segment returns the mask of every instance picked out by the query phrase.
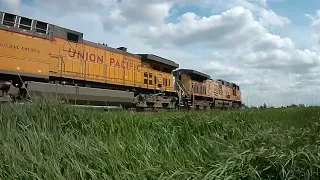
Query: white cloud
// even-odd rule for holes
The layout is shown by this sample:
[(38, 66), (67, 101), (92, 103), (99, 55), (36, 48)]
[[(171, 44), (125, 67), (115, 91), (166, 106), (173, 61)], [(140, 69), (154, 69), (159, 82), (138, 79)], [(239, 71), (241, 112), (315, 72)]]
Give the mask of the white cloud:
[(259, 21), (261, 25), (268, 27), (273, 27), (275, 26), (282, 27), (291, 23), (291, 22), (288, 18), (277, 15), (274, 11), (270, 10), (262, 9), (261, 7), (259, 14)]
[(263, 6), (267, 6), (267, 0), (247, 0), (252, 3), (257, 3)]
[(169, 1), (153, 1), (135, 0), (131, 0), (130, 3), (119, 3), (114, 10), (112, 10), (109, 16), (104, 19), (105, 25), (127, 25), (137, 23), (141, 23), (160, 24), (164, 23), (164, 19), (169, 16), (169, 11), (173, 5), (173, 2)]
[(230, 79), (234, 79), (240, 76), (243, 76), (244, 72), (240, 69), (236, 67), (226, 64), (223, 63), (219, 61), (212, 61), (204, 64), (204, 67), (202, 67), (202, 70), (207, 73), (211, 75), (213, 79), (224, 79), (228, 80)]
[(157, 26), (152, 26), (145, 31), (142, 30), (135, 33), (139, 36), (145, 39), (152, 45), (172, 45), (183, 46), (193, 44), (200, 44), (204, 43), (212, 46), (228, 48), (238, 46), (246, 43), (262, 34), (265, 30), (258, 22), (254, 20), (253, 16), (250, 11), (241, 7), (235, 7), (235, 8), (228, 10), (220, 15), (215, 15), (208, 17), (200, 17), (193, 13), (186, 13), (182, 15), (179, 22), (175, 24), (174, 23), (170, 23)]
[(259, 23), (263, 26), (270, 28), (271, 27), (282, 27), (291, 23), (290, 19), (287, 18), (277, 14), (272, 10), (270, 9), (266, 9), (267, 7), (267, 0), (218, 0), (214, 1), (214, 5), (215, 4), (217, 3), (226, 5), (229, 9), (235, 6), (240, 6), (250, 10), (255, 16), (259, 21)]
[[(291, 98), (302, 92), (309, 92), (311, 96), (303, 97), (307, 103), (313, 96), (311, 88), (319, 86), (319, 57), (320, 50), (319, 46), (315, 45), (305, 49), (298, 49), (299, 45), (290, 38), (282, 37), (269, 30), (275, 27), (281, 28), (290, 23), (289, 19), (276, 14), (272, 9), (268, 9), (268, 4), (266, 0), (202, 0), (196, 2), (191, 0), (165, 0), (161, 1), (153, 0), (139, 0), (123, 1), (117, 4), (115, 0), (95, 0), (63, 1), (65, 5), (61, 6), (61, 0), (48, 2), (43, 0), (36, 0), (35, 7), (31, 7), (26, 11), (26, 7), (16, 0), (11, 1), (5, 0), (0, 0), (0, 6), (14, 12), (14, 9), (22, 11), (22, 15), (29, 16), (83, 32), (86, 39), (97, 42), (105, 43), (113, 47), (126, 46), (131, 53), (152, 53), (172, 60), (180, 64), (180, 68), (190, 68), (207, 73), (214, 79), (222, 79), (239, 84), (242, 90), (244, 103), (248, 95), (253, 105), (260, 105), (269, 100), (272, 105), (285, 105), (300, 101)], [(182, 7), (191, 7), (185, 4), (202, 7), (220, 6), (224, 8), (217, 13), (206, 12), (207, 16), (201, 16), (195, 12), (181, 11)], [(320, 11), (316, 16), (312, 16), (313, 27), (318, 27), (320, 16)], [(174, 16), (179, 13), (179, 17)]]
[(1, 9), (2, 9), (8, 12), (15, 13), (20, 13), (19, 9), (21, 2), (20, 0), (0, 0), (0, 5)]
[(312, 22), (311, 26), (317, 28), (319, 31), (320, 29), (320, 10), (319, 10), (315, 13), (317, 14), (313, 16), (309, 14), (306, 14), (307, 18), (308, 16), (312, 21)]
[(317, 14), (313, 16), (309, 14), (306, 14), (306, 16), (310, 18), (312, 21), (311, 25), (312, 29), (315, 29), (315, 33), (313, 34), (314, 44), (312, 47), (312, 51), (313, 50), (319, 53), (320, 53), (320, 32), (319, 34), (320, 28), (320, 10), (319, 10), (315, 13)]
[(318, 66), (320, 62), (320, 57), (318, 53), (308, 50), (310, 49), (302, 50), (285, 51), (281, 50), (275, 49), (270, 51), (264, 52), (263, 51), (257, 52), (252, 52), (248, 54), (243, 56), (243, 60), (245, 61), (247, 66), (256, 68), (267, 69), (271, 69), (284, 72), (293, 73), (304, 73), (312, 71), (313, 68)]
[(257, 43), (255, 43), (253, 47), (255, 51), (264, 51), (276, 49), (281, 50), (290, 50), (294, 49), (294, 45), (291, 39), (287, 38), (281, 38), (280, 36), (268, 33), (265, 33)]
[(128, 1), (121, 1), (121, 3), (117, 3), (110, 11), (110, 12), (105, 14), (102, 19), (105, 29), (109, 30), (117, 28), (121, 29), (126, 28), (130, 26), (139, 26), (140, 30), (141, 27), (147, 25), (146, 27), (151, 25), (155, 25), (164, 24), (166, 19), (171, 15), (171, 11), (174, 5), (181, 6), (189, 4), (198, 5), (206, 5), (211, 4), (211, 0), (200, 0), (196, 2), (192, 0), (161, 0), (163, 1), (155, 0), (132, 0)]
[(93, 10), (91, 11), (93, 11), (100, 6), (104, 6), (104, 7), (112, 5), (116, 3), (116, 1), (114, 0), (56, 0), (52, 1), (48, 0), (34, 0), (37, 7), (38, 6), (46, 7), (47, 9), (48, 10), (52, 10), (61, 12), (64, 11), (64, 13), (76, 12), (76, 11), (80, 12)]

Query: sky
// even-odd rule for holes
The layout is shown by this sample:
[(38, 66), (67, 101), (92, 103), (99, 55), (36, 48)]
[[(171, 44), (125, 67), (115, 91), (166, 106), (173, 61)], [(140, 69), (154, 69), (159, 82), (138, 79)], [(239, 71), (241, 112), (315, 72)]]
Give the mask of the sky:
[(84, 33), (85, 39), (117, 48), (122, 46), (127, 47), (129, 52), (154, 54), (177, 62), (181, 68), (189, 68), (206, 73), (214, 79), (221, 79), (238, 84), (241, 89), (243, 102), (250, 106), (258, 106), (264, 103), (276, 107), (302, 103), (308, 105), (320, 105), (320, 43), (320, 0), (300, 0), (67, 0), (57, 0), (53, 1), (41, 0), (0, 0), (0, 10), (13, 13), (58, 25)]

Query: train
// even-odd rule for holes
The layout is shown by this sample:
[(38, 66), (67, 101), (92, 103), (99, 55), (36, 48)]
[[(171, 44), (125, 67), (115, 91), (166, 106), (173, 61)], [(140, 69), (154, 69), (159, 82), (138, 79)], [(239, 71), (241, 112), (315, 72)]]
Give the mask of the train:
[(26, 102), (37, 99), (45, 98), (49, 96), (71, 104), (95, 106), (118, 106), (142, 110), (146, 108), (159, 109), (203, 109), (226, 108), (240, 108), (242, 103), (240, 88), (237, 84), (220, 79), (213, 79), (207, 74), (191, 69), (180, 69), (179, 64), (171, 60), (152, 54), (145, 53), (137, 54), (129, 52), (126, 47), (113, 48), (108, 45), (85, 40), (83, 33), (57, 25), (11, 13), (0, 11), (0, 103)]

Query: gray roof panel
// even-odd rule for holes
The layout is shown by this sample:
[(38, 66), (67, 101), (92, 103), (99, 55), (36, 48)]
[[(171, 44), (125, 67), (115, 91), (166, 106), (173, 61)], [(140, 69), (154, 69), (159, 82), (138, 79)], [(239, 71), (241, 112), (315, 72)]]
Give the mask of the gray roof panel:
[(179, 64), (175, 63), (175, 62), (161, 57), (151, 54), (136, 54), (142, 57), (142, 60), (149, 60), (158, 62), (163, 64), (168, 65), (175, 68), (179, 68)]
[(198, 71), (190, 69), (180, 69), (174, 72), (175, 77), (179, 72), (180, 72), (184, 74), (195, 75), (202, 77), (203, 78), (210, 79), (212, 78), (208, 75)]

